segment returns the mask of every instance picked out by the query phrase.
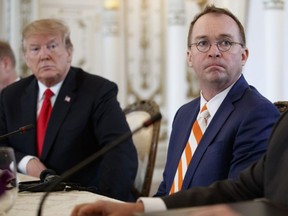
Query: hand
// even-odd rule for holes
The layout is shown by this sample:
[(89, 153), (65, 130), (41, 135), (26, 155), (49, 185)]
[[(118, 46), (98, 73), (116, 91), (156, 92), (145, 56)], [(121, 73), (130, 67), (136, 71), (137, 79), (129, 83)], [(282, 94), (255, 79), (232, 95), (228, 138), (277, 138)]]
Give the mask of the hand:
[(91, 215), (111, 216), (131, 216), (136, 212), (144, 212), (144, 207), (142, 203), (120, 203), (108, 201), (99, 200), (99, 201), (92, 203), (86, 203), (75, 206), (71, 214), (71, 216), (87, 216)]
[(28, 162), (26, 167), (27, 173), (28, 175), (33, 176), (39, 178), (42, 171), (46, 169), (45, 165), (38, 159), (36, 158), (32, 158), (34, 159), (29, 160), (29, 162)]

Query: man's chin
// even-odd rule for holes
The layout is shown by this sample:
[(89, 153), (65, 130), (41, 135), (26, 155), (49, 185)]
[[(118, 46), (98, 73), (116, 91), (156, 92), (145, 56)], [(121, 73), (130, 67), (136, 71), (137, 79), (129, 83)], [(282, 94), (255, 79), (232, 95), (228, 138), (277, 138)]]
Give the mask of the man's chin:
[(56, 84), (57, 77), (55, 75), (53, 76), (42, 76), (38, 78), (39, 81), (48, 87)]
[(212, 71), (208, 73), (206, 77), (207, 77), (208, 80), (212, 82), (213, 81), (217, 82), (218, 81), (225, 79), (226, 75), (226, 74), (218, 70), (214, 70), (216, 71)]

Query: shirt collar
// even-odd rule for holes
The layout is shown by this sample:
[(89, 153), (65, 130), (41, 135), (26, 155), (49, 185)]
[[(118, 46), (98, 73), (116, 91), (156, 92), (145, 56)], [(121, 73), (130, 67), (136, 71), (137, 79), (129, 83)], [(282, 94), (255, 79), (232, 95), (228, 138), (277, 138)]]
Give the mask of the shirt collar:
[[(48, 88), (48, 87), (44, 85), (44, 84), (39, 81), (38, 82), (39, 89), (38, 96), (38, 101), (41, 101), (43, 99), (45, 90)], [(51, 87), (49, 87), (52, 92), (54, 93), (53, 97), (58, 95), (58, 94), (63, 83), (63, 81), (60, 82), (55, 85)]]
[(231, 89), (241, 76), (241, 74), (238, 79), (232, 84), (224, 90), (216, 95), (210, 100), (207, 102), (203, 96), (202, 94), (202, 90), (200, 93), (200, 111), (205, 104), (206, 102), (206, 105), (211, 117), (212, 118), (217, 111), (220, 106)]

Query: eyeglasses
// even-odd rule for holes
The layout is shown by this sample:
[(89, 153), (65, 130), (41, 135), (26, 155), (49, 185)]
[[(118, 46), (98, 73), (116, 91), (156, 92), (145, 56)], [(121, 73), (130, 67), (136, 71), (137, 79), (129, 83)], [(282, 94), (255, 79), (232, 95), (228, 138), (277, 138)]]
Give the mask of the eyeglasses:
[[(237, 44), (241, 46), (242, 48), (244, 45), (242, 43), (229, 41), (230, 40), (223, 40), (215, 42), (215, 44), (217, 47), (219, 51), (224, 52), (228, 51), (234, 44)], [(194, 44), (195, 45), (199, 52), (205, 53), (209, 51), (212, 45), (209, 40), (202, 40), (196, 43), (191, 43), (190, 46), (191, 48)]]

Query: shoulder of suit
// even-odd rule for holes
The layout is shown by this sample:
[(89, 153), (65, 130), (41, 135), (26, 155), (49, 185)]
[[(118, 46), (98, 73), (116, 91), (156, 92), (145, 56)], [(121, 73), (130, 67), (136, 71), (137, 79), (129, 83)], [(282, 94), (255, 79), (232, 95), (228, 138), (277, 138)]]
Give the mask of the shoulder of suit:
[(98, 88), (102, 86), (109, 86), (109, 88), (113, 88), (116, 86), (117, 89), (117, 84), (112, 81), (108, 80), (108, 79), (98, 75), (87, 72), (82, 69), (83, 68), (71, 67), (70, 72), (72, 76), (75, 76), (75, 79), (78, 81), (82, 82), (82, 84), (89, 88), (93, 87), (94, 88)]

